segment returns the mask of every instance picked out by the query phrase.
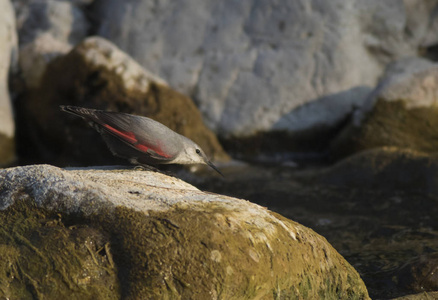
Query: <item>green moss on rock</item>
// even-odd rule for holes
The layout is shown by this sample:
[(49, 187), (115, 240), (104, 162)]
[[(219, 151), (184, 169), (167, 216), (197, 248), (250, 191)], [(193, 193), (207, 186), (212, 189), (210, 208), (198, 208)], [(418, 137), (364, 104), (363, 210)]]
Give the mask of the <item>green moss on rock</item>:
[(395, 146), (401, 148), (409, 148), (429, 153), (437, 152), (438, 146), (438, 113), (438, 107), (427, 107), (407, 108), (404, 100), (396, 101), (386, 101), (383, 99), (377, 99), (372, 111), (365, 117), (360, 126), (350, 125), (344, 130), (332, 144), (331, 151), (333, 158), (338, 159), (368, 149), (386, 146)]
[(266, 230), (250, 220), (241, 220), (232, 216), (237, 213), (214, 204), (203, 204), (201, 209), (178, 207), (165, 212), (152, 212), (147, 216), (143, 213), (126, 208), (118, 207), (113, 218), (103, 215), (91, 218), (112, 232), (116, 263), (120, 267), (122, 294), (128, 299), (300, 299), (320, 297), (324, 299), (368, 299), (367, 291), (356, 271), (321, 237), (309, 229), (305, 229), (307, 233), (292, 239), (291, 228), (302, 226), (275, 214), (285, 227), (273, 222), (270, 223), (270, 236), (266, 236)]
[(111, 259), (110, 247), (104, 235), (100, 232), (87, 226), (77, 226), (66, 227), (62, 220), (60, 215), (38, 208), (26, 201), (22, 201), (13, 205), (0, 213), (0, 298), (21, 299), (119, 299), (119, 286), (117, 276), (117, 271)]

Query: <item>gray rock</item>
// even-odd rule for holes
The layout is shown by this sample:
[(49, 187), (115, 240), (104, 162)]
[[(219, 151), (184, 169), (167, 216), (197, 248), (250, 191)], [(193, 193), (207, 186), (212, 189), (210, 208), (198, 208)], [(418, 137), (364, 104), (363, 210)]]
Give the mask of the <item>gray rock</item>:
[(50, 0), (46, 1), (30, 0), (14, 0), (13, 2), (17, 17), (17, 25), (20, 41), (20, 45), (24, 45), (33, 42), (40, 34), (50, 34), (54, 39), (71, 45), (75, 45), (87, 36), (89, 28), (89, 24), (82, 9), (71, 1), (62, 1)]
[(60, 55), (67, 53), (75, 45), (84, 39), (88, 34), (90, 26), (84, 12), (82, 1), (59, 1), (51, 0), (47, 1), (25, 0), (13, 0), (14, 5), (17, 18), (17, 24), (20, 41), (20, 66), (23, 80), (28, 88), (34, 88), (38, 86), (49, 62)]
[(19, 62), (22, 73), (22, 77), (25, 83), (27, 88), (38, 88), (41, 80), (48, 65), (53, 59), (69, 52), (72, 48), (69, 44), (56, 39), (50, 33), (45, 33), (39, 35), (31, 42), (21, 47), (20, 50)]
[(14, 143), (15, 125), (12, 111), (12, 107), (8, 87), (8, 78), (11, 69), (16, 69), (17, 49), (17, 38), (14, 13), (10, 1), (6, 0), (0, 0), (0, 166), (3, 166), (12, 163), (15, 157)]
[[(225, 299), (236, 298), (247, 299), (310, 298), (341, 299), (369, 299), (366, 289), (358, 274), (328, 243), (325, 239), (309, 229), (257, 205), (244, 200), (203, 192), (180, 180), (157, 173), (142, 171), (102, 170), (63, 170), (46, 164), (0, 170), (0, 204), (3, 223), (10, 218), (19, 218), (17, 211), (24, 211), (35, 217), (35, 210), (43, 216), (49, 212), (58, 213), (59, 218), (79, 221), (105, 232), (104, 236), (109, 236), (110, 246), (120, 276), (121, 294), (130, 299), (172, 298), (197, 299)], [(33, 281), (33, 288), (43, 292), (38, 281)], [(34, 251), (43, 255), (45, 250), (34, 247)], [(14, 249), (6, 249), (10, 257)]]
[[(247, 137), (260, 132), (280, 131), (297, 132), (323, 126), (333, 128), (351, 112), (352, 105), (360, 105), (365, 98), (358, 97), (328, 101), (326, 97), (335, 96), (362, 86), (374, 86), (387, 63), (402, 56), (415, 54), (419, 45), (431, 45), (437, 40), (432, 31), (437, 18), (433, 13), (437, 2), (425, 0), (406, 2), (394, 0), (388, 1), (367, 0), (353, 1), (344, 0), (328, 1), (284, 1), (279, 5), (274, 1), (224, 2), (185, 0), (176, 2), (108, 1), (96, 1), (95, 14), (103, 21), (97, 32), (115, 43), (154, 73), (164, 78), (173, 87), (195, 98), (209, 125), (223, 136)], [(329, 106), (326, 102), (330, 102), (330, 113), (319, 113), (316, 118), (313, 112), (324, 111)], [(306, 110), (301, 107), (314, 103), (315, 109)]]

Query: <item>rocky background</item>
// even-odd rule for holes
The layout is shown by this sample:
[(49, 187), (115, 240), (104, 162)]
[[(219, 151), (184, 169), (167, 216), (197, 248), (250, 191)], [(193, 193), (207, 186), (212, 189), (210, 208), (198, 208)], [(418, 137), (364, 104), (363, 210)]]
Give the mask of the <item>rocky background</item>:
[(44, 163), (62, 167), (126, 164), (112, 156), (97, 134), (81, 121), (60, 112), (59, 105), (76, 105), (144, 115), (157, 120), (197, 142), (218, 164), (227, 177), (220, 179), (208, 173), (189, 174), (183, 171), (179, 175), (202, 189), (245, 198), (274, 210), (319, 232), (359, 271), (372, 298), (385, 299), (438, 290), (438, 224), (436, 217), (438, 206), (438, 171), (436, 157), (438, 138), (438, 3), (432, 0), (388, 1), (363, 0), (307, 1), (151, 1), (78, 0), (74, 1), (0, 0), (0, 166), (5, 167)]

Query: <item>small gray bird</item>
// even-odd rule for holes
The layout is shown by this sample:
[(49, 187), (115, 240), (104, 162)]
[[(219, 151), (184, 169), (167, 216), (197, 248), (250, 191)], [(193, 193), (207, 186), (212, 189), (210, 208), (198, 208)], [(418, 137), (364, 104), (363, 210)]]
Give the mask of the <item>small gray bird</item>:
[(204, 164), (208, 165), (223, 176), (223, 175), (213, 164), (207, 157), (201, 148), (191, 140), (173, 131), (164, 125), (147, 117), (137, 116), (124, 113), (113, 112), (70, 106), (60, 106), (61, 110), (73, 114), (82, 118), (86, 121), (96, 130), (100, 133), (109, 148), (114, 155), (127, 159), (134, 164), (146, 165), (169, 164)]

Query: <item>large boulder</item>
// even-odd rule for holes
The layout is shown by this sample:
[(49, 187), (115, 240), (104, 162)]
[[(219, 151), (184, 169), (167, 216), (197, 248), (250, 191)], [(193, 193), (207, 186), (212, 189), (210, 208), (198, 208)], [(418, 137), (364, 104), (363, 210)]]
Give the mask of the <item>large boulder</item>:
[[(347, 0), (325, 1), (308, 0), (303, 2), (289, 1), (246, 1), (237, 3), (233, 1), (200, 1), (192, 0), (161, 2), (127, 1), (96, 1), (93, 12), (101, 20), (97, 32), (115, 43), (154, 73), (162, 77), (178, 90), (195, 98), (207, 122), (208, 126), (224, 137), (253, 137), (263, 133), (285, 132), (293, 138), (278, 145), (287, 148), (298, 148), (303, 145), (300, 133), (323, 139), (342, 122), (354, 107), (362, 104), (367, 94), (367, 86), (374, 86), (389, 61), (403, 56), (416, 54), (420, 46), (426, 49), (437, 42), (435, 30), (438, 18), (434, 12), (437, 6), (436, 2), (425, 0), (408, 1)], [(282, 134), (279, 139), (285, 140)]]
[(436, 105), (438, 101), (438, 64), (416, 58), (407, 58), (389, 65), (382, 80), (367, 100), (363, 107), (357, 110), (351, 121), (332, 142), (331, 151), (333, 158), (338, 159), (366, 149), (385, 146), (395, 146), (401, 148), (410, 148), (420, 151), (431, 153), (436, 152), (438, 148), (438, 109)]
[(32, 148), (42, 161), (49, 162), (59, 165), (92, 165), (122, 163), (111, 154), (98, 134), (80, 119), (69, 116), (59, 110), (59, 105), (72, 105), (131, 113), (151, 117), (199, 144), (209, 156), (216, 160), (229, 159), (215, 136), (203, 123), (201, 115), (191, 99), (170, 88), (163, 80), (147, 71), (114, 45), (102, 38), (92, 37), (86, 39), (75, 47), (66, 55), (60, 56), (49, 64), (37, 88), (28, 91), (22, 113), (27, 124), (23, 131), (28, 136), (24, 139), (38, 146)]
[(11, 4), (9, 0), (0, 0), (0, 167), (10, 164), (15, 160), (15, 126), (10, 95), (8, 88), (8, 77), (10, 73), (10, 69), (16, 68), (17, 50), (17, 38), (14, 12)]
[(438, 153), (430, 154), (409, 149), (393, 147), (383, 147), (363, 151), (359, 153), (352, 155), (325, 169), (315, 173), (313, 179), (319, 183), (339, 186), (351, 188), (361, 188), (373, 190), (421, 191), (433, 195), (438, 195)]
[[(56, 244), (67, 239), (69, 246), (74, 240), (71, 236), (77, 228), (85, 228), (83, 235), (89, 233), (92, 240), (105, 248), (98, 251), (93, 245), (84, 259), (89, 262), (91, 256), (98, 256), (93, 270), (108, 267), (108, 274), (100, 279), (107, 280), (107, 289), (112, 286), (116, 294), (120, 293), (127, 299), (181, 298), (186, 299), (275, 299), (282, 298), (369, 299), (367, 291), (358, 274), (327, 241), (312, 230), (250, 202), (211, 193), (205, 193), (180, 180), (157, 173), (141, 171), (101, 170), (64, 170), (47, 165), (34, 165), (0, 170), (0, 201), (1, 215), (0, 248), (11, 257), (11, 264), (4, 266), (10, 271), (0, 272), (10, 283), (9, 295), (16, 290), (38, 291), (40, 296), (51, 295), (50, 283), (54, 286), (60, 284), (63, 289), (81, 292), (91, 288), (89, 282), (99, 287), (98, 273), (91, 273), (86, 280), (83, 271), (74, 268), (81, 260), (77, 253), (72, 253), (69, 247), (53, 258), (47, 255), (47, 237), (51, 241), (57, 235)], [(31, 249), (36, 262), (20, 259), (20, 254), (27, 253)], [(76, 238), (78, 249), (83, 249), (87, 237)], [(39, 224), (50, 224), (47, 235), (42, 234)], [(38, 274), (39, 262), (43, 259), (48, 263), (41, 271), (44, 275)], [(55, 272), (46, 273), (48, 268), (56, 271), (63, 268), (61, 277)], [(115, 267), (118, 271), (118, 282), (111, 275)], [(17, 270), (26, 275), (13, 277)], [(83, 284), (83, 291), (78, 291), (79, 282)]]

